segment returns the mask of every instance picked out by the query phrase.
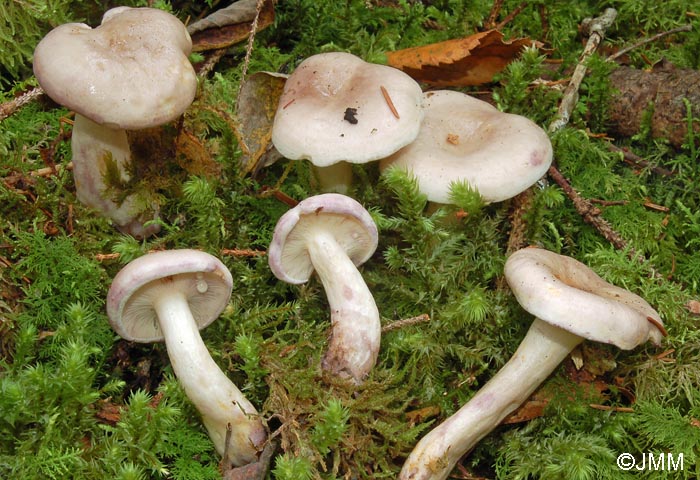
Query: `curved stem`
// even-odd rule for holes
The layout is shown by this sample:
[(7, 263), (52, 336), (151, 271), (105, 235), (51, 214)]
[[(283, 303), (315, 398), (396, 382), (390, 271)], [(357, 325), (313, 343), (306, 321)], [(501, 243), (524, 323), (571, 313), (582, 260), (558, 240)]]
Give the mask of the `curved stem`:
[(378, 310), (372, 295), (358, 270), (331, 233), (320, 230), (309, 236), (311, 240), (307, 246), (310, 259), (324, 287), (330, 305), (332, 330), (328, 349), (323, 358), (322, 365), (324, 369), (342, 375), (349, 375), (358, 385), (375, 364), (380, 345), (381, 329)]
[(232, 462), (236, 465), (244, 465), (256, 461), (258, 451), (261, 449), (267, 435), (254, 407), (241, 392), (221, 370), (211, 357), (202, 339), (185, 296), (176, 290), (164, 288), (153, 306), (157, 313), (171, 363), (176, 376), (188, 397), (202, 415), (203, 422), (219, 454), (224, 455), (227, 425), (231, 425), (232, 433), (229, 451)]
[(459, 459), (472, 448), (476, 443), (490, 432), (509, 414), (521, 405), (582, 340), (584, 339), (536, 318), (527, 334), (513, 356), (494, 377), (481, 388), (467, 404), (421, 439), (409, 456), (400, 473), (399, 480), (441, 480), (447, 478)]

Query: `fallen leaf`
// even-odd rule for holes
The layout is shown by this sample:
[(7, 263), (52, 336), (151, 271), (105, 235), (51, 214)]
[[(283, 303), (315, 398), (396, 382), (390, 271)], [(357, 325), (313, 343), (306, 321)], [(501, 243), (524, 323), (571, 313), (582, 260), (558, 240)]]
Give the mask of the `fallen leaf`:
[(268, 72), (257, 72), (248, 76), (242, 85), (237, 101), (237, 119), (234, 131), (242, 151), (240, 162), (242, 175), (256, 171), (262, 166), (268, 165), (281, 157), (272, 147), (271, 140), (273, 121), (286, 79), (286, 75)]
[(406, 412), (406, 417), (410, 424), (413, 425), (423, 422), (429, 418), (439, 416), (441, 409), (437, 406), (427, 406), (419, 409)]
[[(250, 33), (252, 24), (256, 15), (257, 0), (240, 0), (225, 8), (216, 11), (208, 16), (189, 25), (187, 29), (192, 39), (193, 46), (192, 51), (197, 52), (225, 48), (247, 39)], [(274, 8), (272, 0), (266, 0), (258, 17), (257, 32), (272, 24), (274, 20)]]
[(529, 46), (542, 47), (542, 43), (525, 38), (503, 41), (503, 34), (496, 30), (487, 30), (467, 37), (386, 53), (389, 65), (403, 71), (416, 80), (434, 86), (442, 87), (479, 85), (492, 81), (494, 75), (499, 72), (525, 48)]
[(700, 301), (694, 300), (689, 300), (685, 305), (687, 309), (691, 314), (696, 315), (700, 315)]

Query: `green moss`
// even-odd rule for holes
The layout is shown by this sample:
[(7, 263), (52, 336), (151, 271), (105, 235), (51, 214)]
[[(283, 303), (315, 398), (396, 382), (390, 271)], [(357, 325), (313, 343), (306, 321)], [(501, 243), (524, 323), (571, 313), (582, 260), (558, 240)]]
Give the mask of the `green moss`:
[[(49, 165), (67, 165), (71, 157), (63, 119), (70, 113), (48, 102), (33, 101), (0, 122), (0, 473), (0, 478), (153, 479), (220, 478), (218, 459), (197, 414), (172, 375), (164, 346), (130, 344), (118, 339), (109, 326), (103, 305), (110, 281), (123, 265), (155, 248), (199, 248), (220, 256), (233, 274), (235, 286), (229, 307), (202, 335), (216, 362), (256, 405), (281, 445), (268, 479), (394, 478), (419, 437), (460, 407), (510, 358), (531, 323), (501, 279), (512, 218), (512, 202), (488, 205), (463, 184), (453, 187), (454, 206), (430, 206), (412, 178), (397, 170), (380, 175), (376, 166), (356, 166), (352, 195), (368, 208), (380, 231), (379, 249), (360, 269), (378, 305), (385, 331), (376, 368), (359, 388), (331, 378), (319, 368), (330, 326), (329, 306), (321, 284), (315, 277), (303, 285), (286, 285), (271, 274), (265, 253), (277, 221), (289, 206), (270, 193), (279, 191), (297, 200), (318, 193), (307, 162), (279, 161), (252, 176), (242, 176), (234, 119), (244, 46), (234, 46), (200, 84), (197, 99), (182, 120), (188, 147), (150, 149), (161, 154), (128, 188), (149, 190), (159, 200), (162, 230), (159, 236), (143, 241), (124, 236), (76, 201), (70, 169), (39, 177), (31, 172)], [(615, 462), (620, 452), (685, 453), (685, 471), (678, 478), (697, 478), (697, 435), (700, 334), (685, 302), (699, 299), (700, 167), (696, 119), (688, 107), (686, 143), (676, 151), (645, 128), (632, 138), (613, 139), (654, 165), (674, 171), (669, 177), (629, 165), (597, 135), (607, 130), (610, 64), (602, 58), (608, 48), (633, 44), (642, 37), (692, 21), (693, 4), (679, 0), (653, 4), (639, 0), (618, 2), (619, 20), (607, 33), (601, 56), (591, 57), (571, 124), (552, 136), (557, 166), (582, 196), (598, 200), (602, 216), (648, 261), (640, 262), (615, 249), (580, 217), (560, 187), (550, 182), (539, 183), (524, 214), (524, 241), (579, 258), (607, 280), (642, 295), (660, 312), (669, 333), (661, 350), (649, 345), (627, 352), (601, 347), (612, 367), (577, 385), (568, 362), (542, 388), (552, 394), (541, 418), (496, 428), (462, 461), (464, 467), (485, 478), (621, 478)], [(310, 54), (335, 50), (348, 51), (382, 64), (385, 51), (468, 35), (484, 24), (493, 1), (384, 2), (295, 0), (277, 3), (275, 24), (257, 34), (249, 71), (289, 71)], [(536, 50), (527, 50), (489, 85), (477, 87), (504, 111), (525, 115), (544, 127), (553, 120), (562, 91), (548, 82), (567, 79), (582, 50), (581, 19), (602, 13), (597, 2), (531, 2), (502, 29), (507, 39), (525, 36), (545, 42), (557, 64)], [(102, 12), (95, 3), (66, 1), (21, 9), (18, 1), (4, 6), (10, 32), (26, 32), (21, 42), (0, 39), (6, 62), (0, 81), (3, 103), (31, 84), (30, 51), (47, 28), (68, 20), (99, 22)], [(697, 29), (633, 49), (629, 61), (637, 66), (666, 56), (684, 67), (697, 68)], [(631, 408), (633, 412), (592, 410), (590, 385), (604, 386), (606, 406)], [(206, 13), (211, 5), (174, 2), (169, 7), (183, 19)], [(506, 0), (497, 18), (499, 22), (523, 2)], [(398, 321), (421, 315), (427, 320), (394, 328)], [(118, 253), (116, 260), (96, 255)]]

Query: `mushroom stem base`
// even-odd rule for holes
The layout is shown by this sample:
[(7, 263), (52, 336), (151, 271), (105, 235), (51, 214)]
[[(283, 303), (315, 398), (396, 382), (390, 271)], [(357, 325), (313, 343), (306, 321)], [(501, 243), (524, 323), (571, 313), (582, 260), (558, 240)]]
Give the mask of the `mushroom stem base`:
[(422, 438), (411, 453), (404, 465), (399, 476), (399, 480), (442, 480), (447, 478), (459, 459), (529, 397), (536, 389), (583, 339), (578, 336), (536, 318), (527, 334), (513, 356), (494, 377), (479, 390), (471, 400), (445, 421)]

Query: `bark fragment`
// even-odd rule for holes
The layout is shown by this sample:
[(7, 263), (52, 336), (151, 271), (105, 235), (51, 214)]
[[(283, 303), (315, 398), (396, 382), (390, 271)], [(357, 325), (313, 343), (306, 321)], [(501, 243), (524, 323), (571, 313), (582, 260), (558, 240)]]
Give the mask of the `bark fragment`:
[[(616, 91), (611, 100), (609, 107), (610, 133), (631, 137), (639, 132), (645, 115), (651, 114), (651, 135), (655, 138), (665, 138), (674, 146), (679, 147), (687, 138), (688, 127), (686, 99), (690, 102), (693, 118), (700, 118), (700, 71), (678, 68), (666, 62), (650, 71), (640, 70), (622, 65), (610, 74), (610, 79), (613, 87)], [(696, 119), (693, 123), (694, 131), (700, 133), (700, 123)]]

